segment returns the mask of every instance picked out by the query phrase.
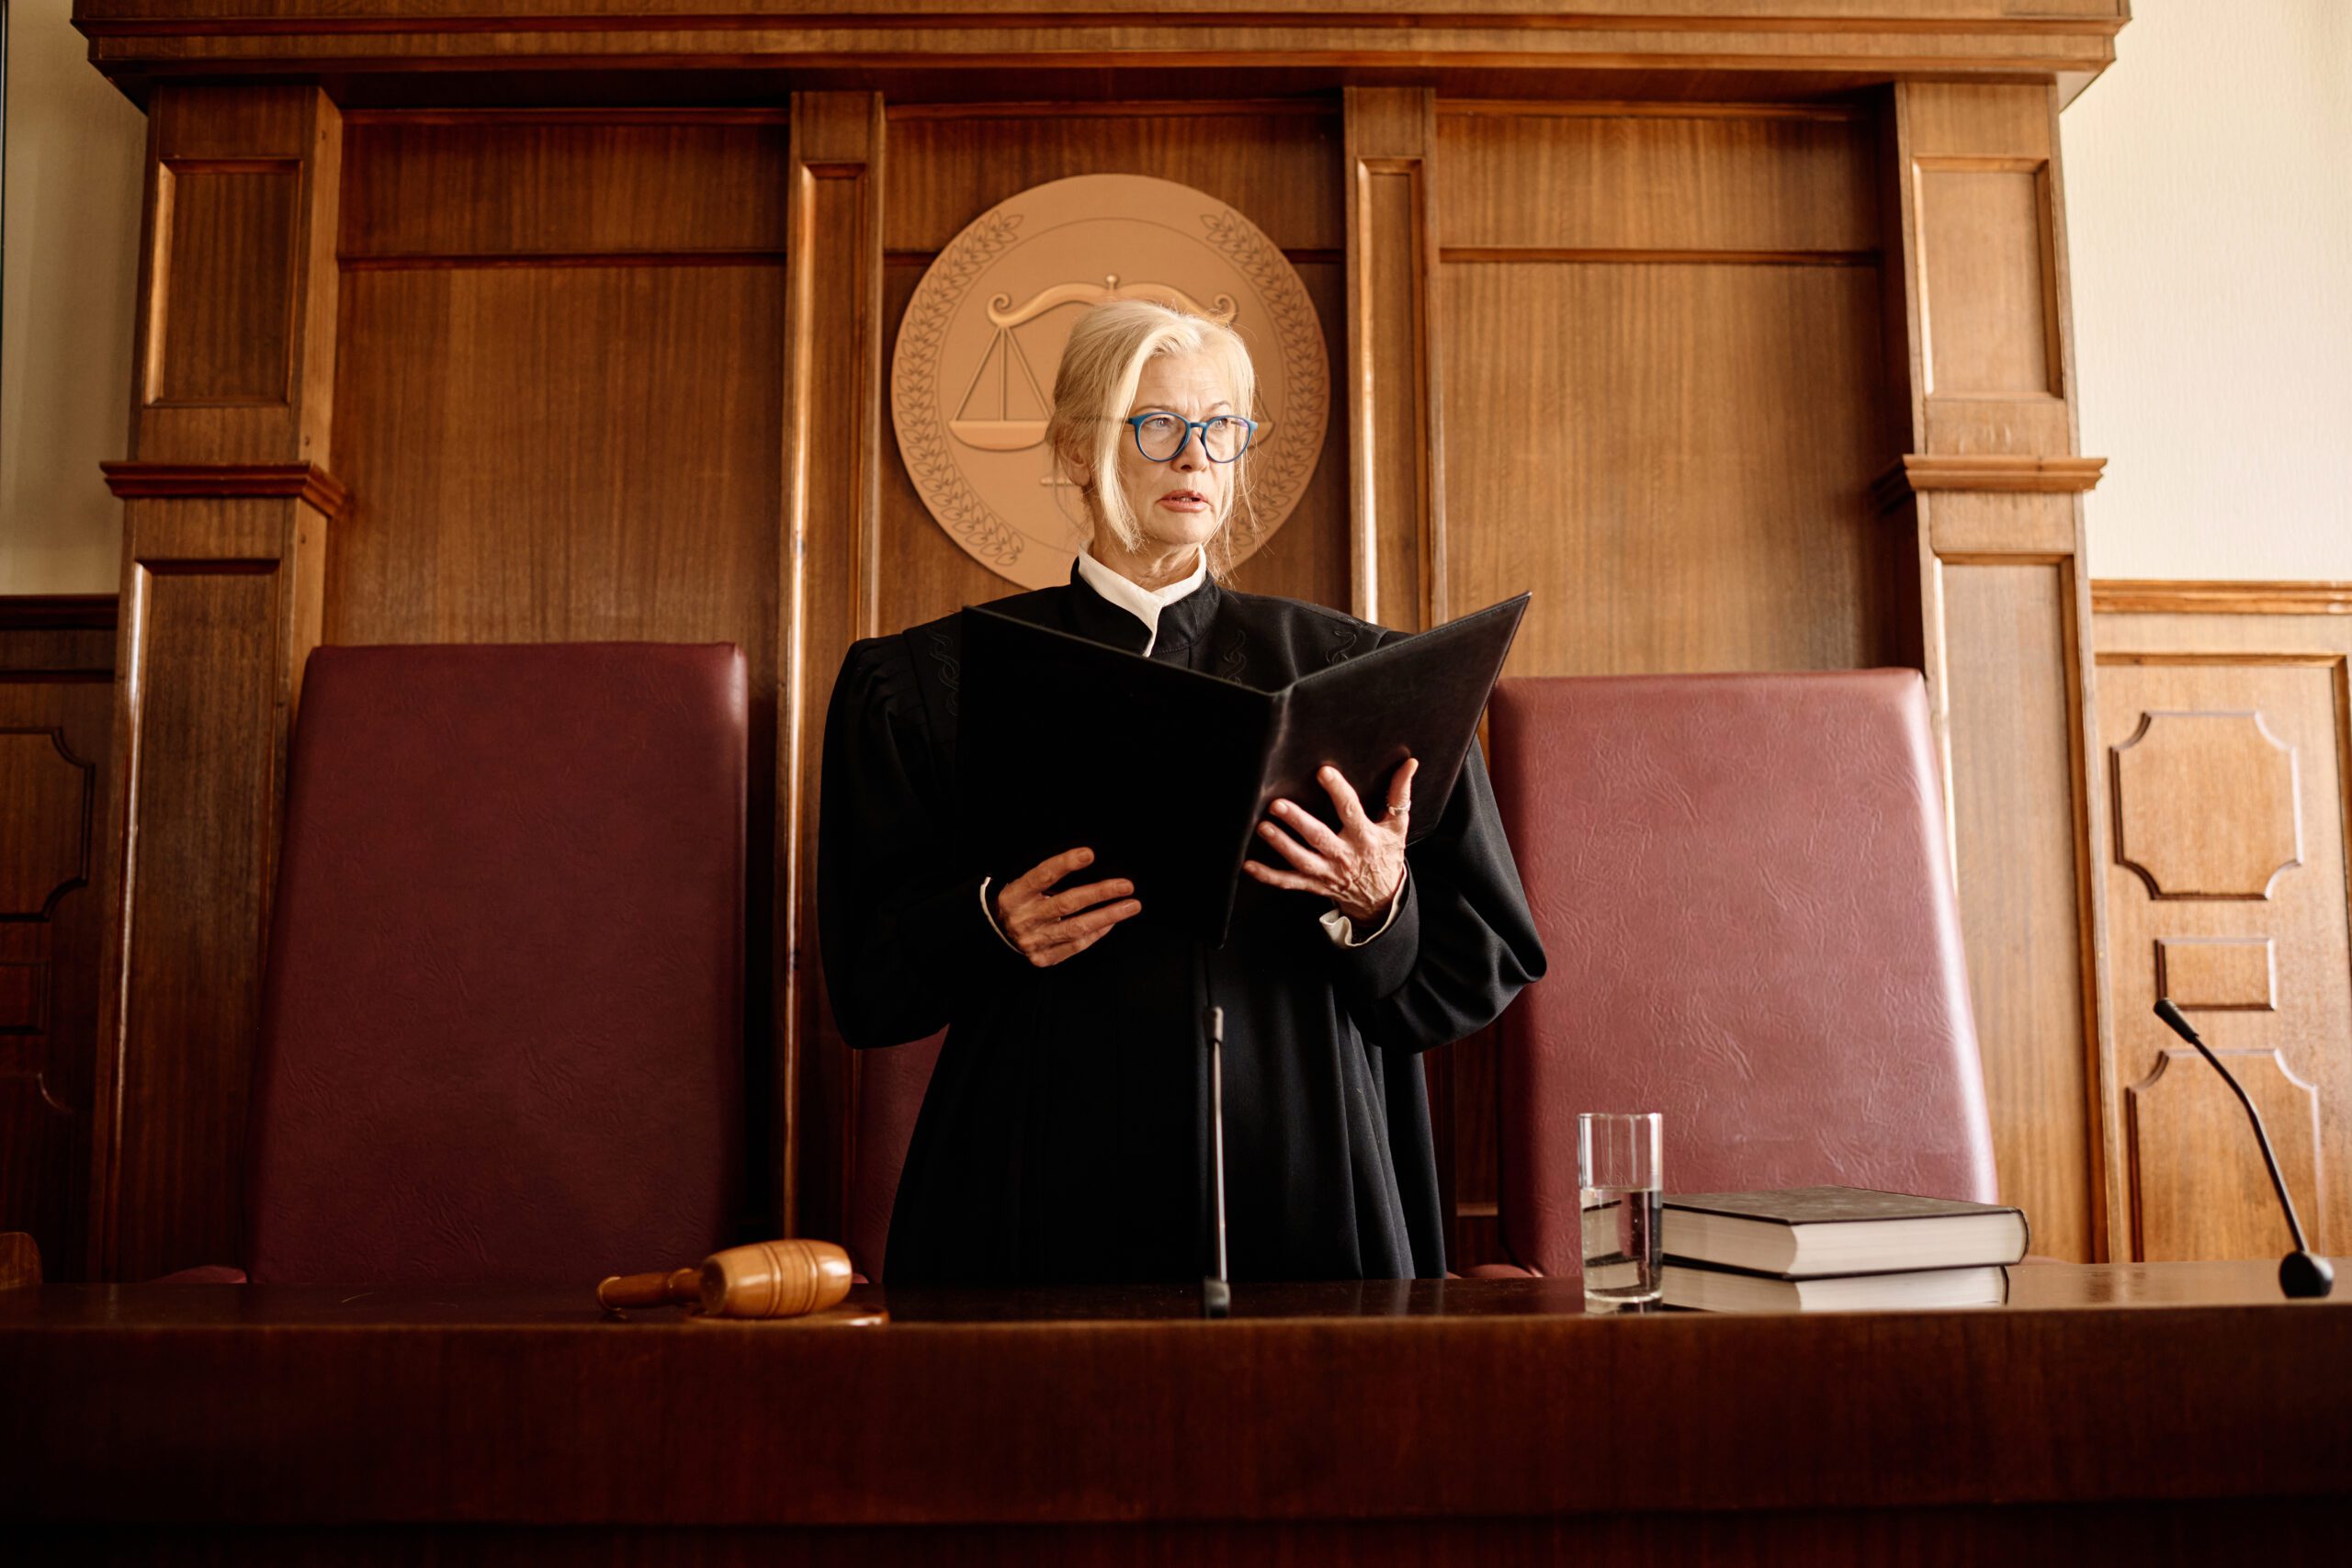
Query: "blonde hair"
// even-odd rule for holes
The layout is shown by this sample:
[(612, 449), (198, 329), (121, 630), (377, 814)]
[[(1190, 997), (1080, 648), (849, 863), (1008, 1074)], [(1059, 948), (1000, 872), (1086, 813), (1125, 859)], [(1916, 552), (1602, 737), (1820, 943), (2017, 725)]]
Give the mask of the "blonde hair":
[[(1079, 486), (1096, 526), (1107, 526), (1128, 551), (1140, 548), (1144, 536), (1118, 479), (1121, 446), (1132, 434), (1124, 422), (1147, 364), (1160, 354), (1203, 354), (1216, 361), (1225, 374), (1235, 411), (1256, 419), (1255, 372), (1245, 343), (1232, 328), (1207, 318), (1147, 299), (1116, 299), (1100, 304), (1082, 316), (1071, 332), (1056, 378), (1046, 442), (1056, 464), (1068, 463), (1088, 476)], [(1234, 547), (1235, 518), (1250, 527), (1249, 473), (1250, 452), (1233, 462), (1218, 528), (1204, 546), (1211, 574), (1224, 580), (1238, 552)]]

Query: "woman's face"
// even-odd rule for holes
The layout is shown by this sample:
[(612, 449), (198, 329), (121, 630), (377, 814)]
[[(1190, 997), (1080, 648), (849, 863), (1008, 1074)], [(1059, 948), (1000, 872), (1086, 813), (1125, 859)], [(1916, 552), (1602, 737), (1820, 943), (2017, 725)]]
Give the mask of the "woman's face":
[[(1201, 544), (1215, 535), (1227, 513), (1235, 465), (1210, 461), (1204, 451), (1199, 432), (1190, 432), (1183, 449), (1172, 461), (1155, 461), (1141, 455), (1130, 426), (1118, 431), (1118, 479), (1148, 545), (1175, 547)], [(1231, 401), (1232, 392), (1216, 359), (1204, 354), (1173, 352), (1156, 355), (1144, 365), (1133, 402), (1124, 415), (1169, 411), (1189, 420), (1204, 420), (1214, 413), (1239, 413)]]

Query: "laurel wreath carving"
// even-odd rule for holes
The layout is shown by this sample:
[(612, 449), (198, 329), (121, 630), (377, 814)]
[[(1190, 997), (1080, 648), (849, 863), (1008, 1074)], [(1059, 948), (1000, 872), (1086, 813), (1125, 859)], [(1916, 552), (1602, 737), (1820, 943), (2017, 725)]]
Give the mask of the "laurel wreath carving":
[(1027, 539), (1000, 518), (965, 479), (951, 453), (939, 408), (936, 380), (944, 335), (964, 297), (980, 272), (1013, 243), (1022, 216), (996, 211), (956, 238), (936, 260), (919, 285), (902, 324), (895, 367), (895, 409), (904, 460), (937, 519), (977, 558), (1000, 569), (1010, 569), (1023, 552)]
[[(1009, 575), (1031, 541), (1000, 516), (965, 478), (954, 454), (939, 400), (938, 379), (945, 336), (966, 296), (987, 267), (1016, 243), (1023, 216), (995, 210), (953, 240), (919, 283), (902, 322), (893, 369), (893, 408), (905, 467), (937, 520), (973, 557)], [(1268, 422), (1255, 443), (1252, 516), (1235, 519), (1250, 535), (1262, 537), (1262, 519), (1284, 519), (1299, 500), (1320, 456), (1330, 404), (1328, 370), (1319, 320), (1301, 281), (1278, 248), (1238, 213), (1201, 214), (1205, 241), (1250, 282), (1267, 312), (1284, 370), (1284, 406), (1279, 423)]]
[(1319, 320), (1300, 279), (1278, 249), (1258, 230), (1236, 213), (1201, 214), (1207, 241), (1254, 285), (1270, 315), (1284, 367), (1286, 408), (1280, 424), (1267, 429), (1258, 445), (1263, 466), (1256, 481), (1260, 513), (1284, 518), (1304, 491), (1320, 454), (1329, 408), (1328, 375)]

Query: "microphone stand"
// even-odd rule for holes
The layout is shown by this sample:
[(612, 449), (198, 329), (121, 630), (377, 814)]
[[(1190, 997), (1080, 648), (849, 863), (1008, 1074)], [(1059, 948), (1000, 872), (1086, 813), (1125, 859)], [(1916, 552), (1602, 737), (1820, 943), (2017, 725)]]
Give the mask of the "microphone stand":
[(2290, 1298), (2325, 1298), (2332, 1292), (2333, 1272), (2329, 1261), (2308, 1251), (2308, 1244), (2259, 1113), (2241, 1085), (2200, 1038), (2169, 998), (2159, 998), (2153, 1010), (2168, 1027), (2195, 1048), (2222, 1076), (2251, 1119), (2271, 1179), (2285, 1214), (2296, 1247), (2279, 1264), (2279, 1279), (2283, 1293)]
[(1204, 1279), (1202, 1290), (1202, 1315), (1205, 1318), (1227, 1318), (1229, 1314), (1231, 1296), (1227, 1269), (1222, 1120), (1222, 1077), (1223, 1008), (1210, 1005), (1205, 1011), (1209, 1055), (1209, 1081), (1211, 1122), (1210, 1173), (1213, 1193), (1215, 1258), (1214, 1273)]

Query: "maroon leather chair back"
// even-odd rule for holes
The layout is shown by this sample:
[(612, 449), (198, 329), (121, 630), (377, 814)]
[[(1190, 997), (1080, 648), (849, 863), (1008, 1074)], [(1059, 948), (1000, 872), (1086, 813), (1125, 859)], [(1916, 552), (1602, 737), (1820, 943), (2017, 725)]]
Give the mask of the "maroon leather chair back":
[(254, 1281), (567, 1283), (586, 1291), (601, 1275), (687, 1265), (726, 1242), (736, 1201), (741, 1135), (747, 686), (743, 658), (733, 646), (601, 645), (321, 648), (311, 658), (296, 730), (249, 1139), (248, 1271)]
[(1991, 1201), (1997, 1187), (1923, 679), (1916, 671), (1830, 673), (1521, 679), (1500, 682), (1490, 707), (1490, 771), (1510, 840), (1552, 966), (1545, 980), (1523, 992), (1500, 1024), (1501, 1237), (1515, 1261), (1550, 1275), (1579, 1271), (1576, 1117), (1582, 1111), (1664, 1112), (1664, 1185), (1668, 1194), (1832, 1183)]
[(874, 1282), (881, 1281), (888, 1237), (898, 1188), (917, 1118), (944, 1043), (945, 1032), (894, 1047), (853, 1052), (855, 1075), (854, 1140), (843, 1242), (856, 1271)]

